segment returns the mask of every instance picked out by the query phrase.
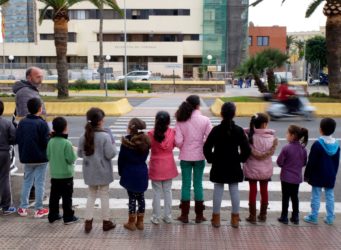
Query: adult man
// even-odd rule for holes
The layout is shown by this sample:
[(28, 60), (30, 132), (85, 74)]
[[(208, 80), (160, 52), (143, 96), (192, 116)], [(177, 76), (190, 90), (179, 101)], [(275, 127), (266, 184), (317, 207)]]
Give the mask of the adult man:
[(281, 84), (278, 88), (276, 92), (277, 96), (277, 99), (287, 106), (289, 113), (297, 111), (299, 107), (299, 102), (297, 97), (295, 91), (289, 89), (288, 86), (288, 82), (284, 79), (281, 80)]
[[(40, 68), (36, 67), (31, 67), (26, 70), (26, 80), (21, 80), (15, 83), (13, 87), (13, 91), (16, 95), (15, 100), (16, 104), (16, 108), (14, 112), (15, 122), (19, 122), (23, 118), (29, 113), (27, 106), (27, 103), (29, 99), (36, 98), (40, 99), (42, 104), (42, 115), (46, 117), (46, 111), (45, 106), (39, 94), (38, 86), (42, 84), (43, 76), (43, 72)], [(34, 186), (33, 186), (30, 193), (30, 200), (34, 199)]]
[[(38, 88), (41, 83), (42, 83), (43, 77), (43, 71), (39, 68), (35, 67), (31, 67), (27, 69), (26, 74), (26, 80), (22, 80), (15, 83), (13, 87), (13, 91), (16, 95), (15, 99), (16, 103), (16, 109), (15, 114), (19, 119), (26, 116), (29, 112), (28, 111), (27, 104), (28, 100), (34, 98), (39, 98), (42, 102), (39, 92)], [(42, 114), (46, 116), (46, 111), (44, 103), (43, 105), (43, 110)]]

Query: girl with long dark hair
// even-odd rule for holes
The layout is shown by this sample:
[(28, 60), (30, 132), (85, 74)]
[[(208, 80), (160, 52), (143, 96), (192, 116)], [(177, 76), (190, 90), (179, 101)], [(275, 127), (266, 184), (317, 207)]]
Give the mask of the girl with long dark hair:
[(176, 132), (175, 142), (177, 147), (181, 150), (179, 156), (182, 175), (181, 202), (180, 206), (181, 210), (181, 214), (177, 219), (184, 223), (188, 223), (188, 216), (190, 208), (191, 188), (191, 184), (192, 172), (193, 174), (193, 181), (196, 217), (195, 222), (200, 223), (207, 220), (202, 213), (205, 208), (202, 181), (205, 164), (205, 158), (203, 152), (203, 146), (206, 139), (212, 128), (211, 122), (208, 117), (202, 115), (199, 109), (200, 107), (200, 98), (196, 95), (190, 95), (179, 107), (175, 114), (176, 120), (176, 124), (175, 128)]
[(164, 199), (164, 213), (163, 220), (166, 224), (172, 222), (171, 210), (172, 206), (172, 179), (179, 175), (174, 158), (173, 151), (175, 144), (175, 130), (169, 127), (170, 123), (170, 116), (168, 112), (164, 111), (159, 111), (156, 115), (154, 129), (148, 132), (148, 135), (151, 141), (151, 155), (149, 163), (149, 178), (152, 182), (153, 196), (153, 204), (152, 202), (153, 210), (151, 220), (152, 223), (159, 224), (161, 216), (161, 208), (160, 203), (161, 193), (163, 193)]
[(104, 129), (104, 119), (105, 115), (104, 111), (98, 108), (91, 108), (86, 115), (87, 122), (85, 128), (85, 133), (80, 137), (78, 151), (78, 156), (83, 158), (83, 175), (85, 184), (89, 185), (85, 217), (85, 232), (88, 233), (92, 230), (93, 214), (95, 201), (98, 195), (101, 200), (101, 208), (103, 223), (103, 230), (106, 231), (115, 228), (116, 225), (110, 220), (109, 199), (109, 185), (113, 180), (113, 169), (111, 159), (114, 158), (117, 152), (113, 137), (110, 132)]
[(221, 115), (223, 119), (220, 125), (214, 127), (206, 140), (204, 147), (204, 153), (206, 158), (209, 163), (212, 163), (210, 174), (210, 181), (214, 183), (213, 202), (213, 212), (211, 222), (214, 227), (220, 227), (220, 211), (223, 193), (224, 191), (224, 184), (228, 184), (230, 193), (232, 206), (231, 221), (231, 226), (237, 228), (239, 225), (239, 207), (240, 203), (238, 183), (243, 181), (243, 172), (241, 166), (241, 162), (245, 162), (249, 156), (251, 151), (247, 138), (243, 129), (235, 124), (233, 120), (236, 112), (236, 107), (234, 103), (228, 102), (229, 103), (224, 103), (221, 109)]

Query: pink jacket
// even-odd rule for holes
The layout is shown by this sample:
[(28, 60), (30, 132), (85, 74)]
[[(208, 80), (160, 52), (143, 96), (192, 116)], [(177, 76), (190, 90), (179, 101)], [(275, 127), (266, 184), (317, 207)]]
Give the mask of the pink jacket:
[(272, 157), (270, 157), (274, 154), (278, 141), (274, 134), (275, 131), (270, 129), (255, 129), (255, 132), (253, 136), (253, 145), (250, 145), (252, 150), (251, 154), (247, 161), (243, 164), (243, 170), (244, 174), (247, 179), (256, 180), (263, 180), (270, 179), (273, 174), (273, 170)]
[(176, 164), (174, 159), (173, 150), (175, 146), (175, 130), (171, 128), (167, 128), (169, 129), (165, 133), (165, 139), (160, 143), (154, 139), (154, 130), (148, 131), (148, 135), (151, 141), (151, 155), (149, 163), (149, 178), (154, 181), (159, 181), (168, 180), (174, 178), (178, 175)]
[(179, 159), (187, 161), (197, 161), (205, 159), (203, 152), (203, 146), (212, 128), (212, 125), (208, 117), (202, 115), (199, 110), (195, 110), (192, 114), (191, 118), (185, 122), (177, 122), (175, 128), (176, 132), (175, 141), (176, 145), (180, 150)]

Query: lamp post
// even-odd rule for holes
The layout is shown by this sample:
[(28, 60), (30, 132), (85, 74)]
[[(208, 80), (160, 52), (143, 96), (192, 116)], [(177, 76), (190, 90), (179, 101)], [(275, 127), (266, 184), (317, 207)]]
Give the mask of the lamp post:
[(211, 57), (213, 56), (209, 54), (208, 56), (207, 54), (208, 66), (208, 71), (207, 69), (208, 76), (208, 81), (210, 78), (210, 73), (209, 69), (210, 63), (213, 57)]
[(10, 65), (11, 75), (12, 77), (12, 63), (14, 59), (14, 56), (13, 55), (9, 55), (8, 59), (10, 60)]
[(127, 38), (126, 21), (126, 0), (124, 0), (124, 77), (124, 86), (125, 96), (127, 96)]
[[(108, 64), (106, 68), (104, 68), (105, 72), (105, 94), (107, 98), (108, 96), (108, 91), (107, 78), (107, 74)], [(110, 55), (106, 55), (105, 59), (106, 59), (107, 62), (109, 62), (111, 58), (111, 57)]]

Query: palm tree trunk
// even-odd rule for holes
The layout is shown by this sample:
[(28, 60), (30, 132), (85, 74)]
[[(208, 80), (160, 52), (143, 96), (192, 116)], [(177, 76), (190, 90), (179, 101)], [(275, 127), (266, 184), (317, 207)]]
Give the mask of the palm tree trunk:
[(273, 93), (274, 92), (276, 87), (275, 84), (275, 79), (274, 70), (272, 68), (268, 68), (266, 71), (268, 84), (268, 88), (269, 92)]
[(258, 89), (261, 93), (265, 93), (269, 91), (268, 90), (267, 88), (261, 80), (260, 77), (256, 74), (254, 74), (253, 77), (254, 77), (255, 83), (258, 88)]
[(67, 53), (68, 28), (68, 20), (64, 18), (54, 19), (54, 38), (56, 50), (57, 60), (56, 65), (58, 77), (57, 90), (58, 88), (58, 98), (65, 98), (69, 96), (68, 87), (68, 68), (66, 55)]
[(100, 88), (103, 89), (104, 89), (104, 75), (103, 71), (104, 67), (103, 47), (103, 1), (101, 1), (101, 6), (99, 9), (99, 17), (100, 21), (99, 30), (99, 60), (100, 78)]
[(327, 57), (328, 70), (329, 86), (329, 93), (331, 97), (337, 98), (341, 98), (341, 14), (335, 15), (327, 16), (326, 31), (326, 35)]

